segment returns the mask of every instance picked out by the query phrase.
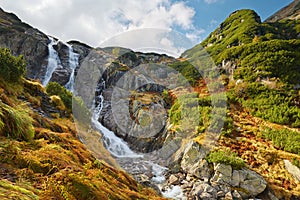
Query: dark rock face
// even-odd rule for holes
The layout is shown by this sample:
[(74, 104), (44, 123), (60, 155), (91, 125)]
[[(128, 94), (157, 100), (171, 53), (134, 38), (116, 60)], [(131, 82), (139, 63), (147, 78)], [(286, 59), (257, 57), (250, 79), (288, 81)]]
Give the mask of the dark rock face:
[[(142, 67), (145, 71), (147, 67), (151, 68), (146, 64), (164, 64), (173, 62), (177, 59), (168, 56), (151, 53), (146, 54), (129, 51), (128, 52), (116, 58), (110, 65), (104, 69), (99, 69), (102, 74), (100, 82), (104, 80), (106, 84), (106, 88), (98, 88), (100, 92), (104, 97), (103, 108), (101, 112), (100, 122), (106, 127), (114, 132), (118, 136), (124, 139), (132, 149), (142, 152), (149, 152), (160, 148), (162, 145), (167, 133), (166, 126), (167, 113), (164, 108), (166, 106), (160, 95), (164, 88), (164, 86), (157, 84), (146, 84), (155, 82), (146, 74), (151, 74), (156, 77), (160, 77), (166, 73), (165, 71), (156, 70), (145, 73), (141, 73), (141, 71), (137, 70), (140, 65), (146, 65)], [(110, 51), (106, 49), (98, 50), (99, 54), (103, 53), (103, 50)], [(166, 120), (159, 120), (164, 118)]]
[[(7, 13), (0, 8), (0, 47), (5, 48), (9, 48), (14, 55), (23, 55), (26, 61), (27, 73), (27, 78), (37, 79), (41, 81), (43, 80), (47, 69), (49, 51), (48, 53), (48, 45), (50, 41), (47, 35), (38, 30), (23, 22), (15, 15), (11, 13)], [(61, 61), (61, 65), (53, 74), (51, 81), (55, 81), (63, 85), (64, 85), (68, 82), (71, 72), (68, 61), (69, 58), (67, 45), (61, 42), (54, 46), (54, 48), (58, 53), (59, 57)], [(81, 62), (87, 55), (90, 51), (91, 47), (76, 41), (69, 42), (74, 47), (74, 52), (80, 54), (79, 61)]]
[(18, 17), (13, 14), (7, 13), (0, 9), (0, 19), (1, 17), (0, 26), (0, 46), (5, 47), (11, 49), (12, 53), (16, 55), (22, 54), (25, 58), (27, 65), (27, 76), (30, 78), (38, 79), (42, 77), (45, 72), (47, 64), (48, 49), (47, 45), (49, 41), (47, 36), (38, 30), (33, 28), (27, 24), (23, 23)]

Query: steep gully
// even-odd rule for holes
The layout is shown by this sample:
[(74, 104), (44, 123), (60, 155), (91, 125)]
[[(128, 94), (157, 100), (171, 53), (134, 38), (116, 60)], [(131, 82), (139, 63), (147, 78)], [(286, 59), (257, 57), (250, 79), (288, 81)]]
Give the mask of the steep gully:
[[(100, 114), (103, 107), (103, 97), (101, 93), (98, 98), (100, 101), (98, 105), (94, 106), (94, 110), (91, 121), (94, 128), (102, 134), (102, 138), (104, 145), (109, 152), (114, 156), (122, 168), (134, 176), (138, 179), (142, 178), (144, 174), (151, 174), (152, 177), (150, 181), (152, 187), (157, 187), (158, 190), (161, 190), (163, 184), (166, 180), (164, 174), (167, 170), (167, 168), (155, 163), (155, 159), (148, 155), (140, 153), (135, 152), (130, 149), (127, 143), (120, 138), (116, 136), (113, 132), (104, 127), (99, 121)], [(48, 63), (46, 73), (42, 82), (45, 87), (50, 81), (55, 70), (61, 67), (61, 61), (57, 52), (54, 47), (59, 41), (49, 37), (48, 52), (49, 50)], [(66, 88), (72, 92), (74, 91), (75, 75), (75, 71), (79, 64), (79, 54), (75, 53), (71, 45), (65, 44), (68, 48), (68, 62), (71, 73), (68, 81), (65, 85)], [(174, 186), (174, 187), (162, 192), (163, 196), (170, 198), (184, 199), (183, 192), (179, 186)], [(102, 82), (102, 87), (105, 88), (105, 82)]]

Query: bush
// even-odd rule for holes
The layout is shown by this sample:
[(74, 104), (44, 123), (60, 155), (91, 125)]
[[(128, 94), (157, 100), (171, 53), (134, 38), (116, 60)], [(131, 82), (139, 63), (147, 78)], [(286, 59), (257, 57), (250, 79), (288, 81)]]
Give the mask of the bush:
[(19, 107), (20, 108), (14, 108), (7, 105), (1, 102), (0, 103), (0, 134), (3, 135), (17, 139), (29, 141), (33, 139), (34, 137), (34, 129), (32, 124), (33, 120), (29, 115), (27, 110), (23, 108)]
[(23, 56), (14, 56), (12, 55), (10, 50), (5, 48), (1, 48), (3, 49), (0, 49), (0, 75), (5, 81), (14, 82), (19, 82), (21, 77), (26, 74), (26, 69), (25, 62)]
[(47, 86), (46, 87), (46, 92), (50, 95), (55, 95), (59, 96), (65, 105), (68, 110), (71, 110), (72, 108), (72, 93), (58, 83), (56, 82), (49, 82)]
[(266, 128), (263, 132), (263, 137), (272, 141), (274, 145), (278, 147), (283, 149), (285, 151), (293, 153), (300, 155), (300, 133), (298, 132), (287, 129), (283, 129), (277, 130), (275, 129), (273, 130), (269, 128)]
[(233, 153), (229, 151), (225, 151), (219, 150), (218, 151), (214, 151), (209, 154), (206, 159), (210, 163), (221, 163), (226, 165), (230, 165), (234, 168), (232, 169), (240, 169), (244, 167), (245, 167), (245, 161), (244, 163), (243, 159), (239, 158), (236, 153)]

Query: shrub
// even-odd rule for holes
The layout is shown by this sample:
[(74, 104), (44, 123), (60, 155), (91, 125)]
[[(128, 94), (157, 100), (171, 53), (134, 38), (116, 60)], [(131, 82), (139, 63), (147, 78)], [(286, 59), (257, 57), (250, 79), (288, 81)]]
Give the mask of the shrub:
[(300, 155), (300, 133), (298, 132), (287, 129), (281, 129), (279, 130), (275, 129), (273, 130), (269, 128), (266, 128), (263, 132), (263, 137), (272, 141), (274, 145), (288, 152), (294, 153)]
[(59, 96), (65, 105), (68, 110), (71, 110), (72, 108), (72, 93), (58, 83), (56, 82), (49, 82), (47, 86), (46, 87), (46, 92), (50, 95), (55, 95)]
[(218, 151), (214, 151), (209, 154), (206, 159), (210, 163), (221, 163), (226, 165), (230, 165), (235, 169), (240, 169), (244, 167), (245, 167), (245, 161), (244, 163), (243, 159), (239, 158), (236, 153), (233, 153), (229, 151), (225, 151), (219, 150)]
[(25, 62), (23, 56), (14, 56), (12, 55), (10, 50), (5, 48), (1, 48), (3, 49), (0, 49), (0, 76), (5, 80), (11, 82), (19, 82), (21, 77), (26, 74), (26, 69)]
[(28, 111), (25, 109), (21, 107), (15, 108), (9, 106), (1, 102), (0, 103), (0, 134), (17, 139), (29, 141), (33, 139), (34, 137), (34, 129), (32, 124), (33, 120), (29, 115)]

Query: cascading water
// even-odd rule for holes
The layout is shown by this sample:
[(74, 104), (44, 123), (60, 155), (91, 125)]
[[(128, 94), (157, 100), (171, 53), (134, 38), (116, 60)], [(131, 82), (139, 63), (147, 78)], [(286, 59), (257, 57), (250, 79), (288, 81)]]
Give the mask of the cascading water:
[(42, 81), (43, 86), (46, 86), (49, 82), (51, 78), (53, 73), (61, 63), (61, 62), (58, 55), (57, 51), (55, 50), (53, 46), (56, 45), (57, 45), (58, 41), (55, 41), (53, 38), (49, 37), (50, 43), (48, 45), (48, 49), (49, 53), (48, 60), (47, 70), (45, 74), (43, 82)]
[(68, 47), (69, 59), (68, 58), (69, 67), (71, 70), (71, 72), (69, 80), (66, 84), (65, 86), (69, 91), (73, 92), (74, 90), (75, 74), (75, 70), (78, 66), (79, 62), (79, 54), (75, 53), (73, 50), (72, 46), (68, 44), (65, 45)]
[(136, 153), (131, 150), (128, 146), (125, 141), (118, 137), (111, 131), (109, 130), (105, 127), (98, 121), (101, 111), (103, 107), (103, 96), (101, 95), (98, 97), (100, 101), (98, 106), (94, 109), (93, 115), (91, 120), (94, 127), (103, 134), (103, 141), (106, 148), (112, 155), (118, 158), (123, 157), (134, 158), (139, 157), (143, 157), (143, 156)]
[[(96, 106), (93, 110), (92, 120), (92, 124), (96, 129), (102, 133), (102, 137), (104, 145), (109, 152), (114, 156), (122, 168), (134, 176), (144, 174), (152, 174), (153, 176), (151, 180), (154, 183), (161, 189), (161, 184), (165, 182), (164, 174), (167, 168), (155, 163), (155, 160), (150, 159), (152, 157), (145, 154), (139, 154), (134, 152), (129, 148), (128, 144), (105, 127), (98, 121), (100, 116), (101, 111), (103, 107), (103, 103), (104, 99), (101, 93), (97, 98), (99, 102), (98, 106)], [(169, 198), (178, 199), (185, 199), (182, 192), (181, 188), (179, 187), (174, 187), (162, 193), (165, 197)], [(105, 87), (105, 82), (102, 82), (102, 86)]]

